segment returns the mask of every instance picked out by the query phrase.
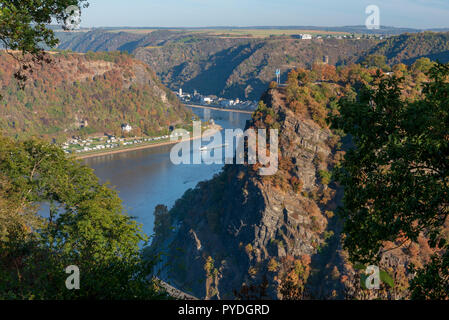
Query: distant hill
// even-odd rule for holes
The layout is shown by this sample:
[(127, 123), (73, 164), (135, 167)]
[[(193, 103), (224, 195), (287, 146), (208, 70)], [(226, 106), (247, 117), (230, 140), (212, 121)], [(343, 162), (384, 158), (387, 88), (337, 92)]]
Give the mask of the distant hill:
[(61, 139), (75, 135), (84, 135), (96, 133), (120, 133), (122, 123), (130, 123), (136, 134), (152, 134), (167, 131), (170, 125), (181, 123), (190, 118), (190, 112), (183, 107), (172, 92), (164, 87), (153, 71), (145, 64), (128, 55), (117, 53), (96, 53), (80, 54), (56, 53), (52, 54), (52, 62), (32, 74), (23, 91), (19, 89), (13, 75), (16, 68), (16, 61), (5, 52), (0, 52), (0, 86), (3, 97), (0, 101), (0, 133), (21, 138), (32, 136)]
[(182, 87), (184, 91), (191, 92), (196, 89), (203, 94), (210, 94), (232, 98), (237, 97), (244, 99), (258, 100), (271, 81), (275, 80), (275, 69), (280, 68), (282, 75), (282, 81), (285, 81), (289, 71), (294, 68), (310, 66), (316, 62), (322, 62), (327, 55), (330, 64), (338, 64), (346, 58), (360, 55), (375, 44), (377, 40), (354, 40), (322, 39), (307, 41), (292, 39), (236, 40), (212, 38), (183, 43), (177, 42), (171, 42), (161, 47), (138, 48), (134, 53), (137, 58), (149, 64), (158, 74), (164, 83), (174, 89)]
[[(275, 36), (262, 37), (245, 36), (246, 28), (234, 28), (235, 32), (231, 34), (219, 33), (226, 28), (187, 30), (172, 30), (162, 29), (154, 30), (138, 29), (125, 31), (111, 30), (97, 30), (78, 34), (73, 38), (61, 43), (60, 48), (74, 50), (79, 52), (120, 50), (132, 53), (136, 58), (149, 64), (161, 79), (163, 83), (173, 90), (181, 88), (186, 92), (191, 92), (195, 89), (204, 94), (211, 94), (231, 98), (257, 100), (266, 89), (270, 81), (275, 79), (275, 70), (280, 67), (282, 74), (282, 81), (285, 81), (288, 71), (296, 67), (308, 67), (317, 62), (322, 62), (326, 55), (329, 60), (329, 64), (338, 65), (360, 62), (369, 54), (377, 54), (386, 55), (390, 64), (401, 62), (410, 64), (421, 57), (428, 57), (432, 60), (448, 61), (449, 33), (417, 32), (419, 30), (382, 27), (380, 31), (390, 34), (407, 31), (408, 33), (383, 39), (329, 39), (299, 40), (287, 32), (284, 36), (278, 29)], [(283, 27), (282, 31), (296, 28), (337, 32), (357, 33), (367, 31), (361, 26), (331, 28), (321, 27)], [(270, 34), (269, 27), (252, 27), (251, 31), (258, 28), (265, 29), (263, 35)]]
[(387, 62), (390, 64), (402, 63), (411, 64), (418, 59), (426, 57), (434, 61), (438, 60), (445, 63), (449, 61), (449, 32), (442, 33), (426, 32), (411, 34), (410, 33), (404, 34), (384, 40), (376, 46), (370, 49), (366, 54), (372, 54), (383, 55), (387, 57)]
[(402, 28), (386, 26), (381, 26), (380, 29), (367, 29), (365, 25), (360, 25), (356, 26), (346, 26), (334, 27), (300, 26), (278, 27), (275, 26), (271, 27), (254, 27), (240, 28), (243, 29), (251, 29), (255, 28), (262, 29), (277, 29), (286, 30), (293, 29), (312, 30), (316, 30), (338, 32), (342, 32), (362, 34), (369, 34), (392, 35), (398, 35), (407, 32), (411, 33), (416, 32), (420, 32), (424, 30), (422, 30), (411, 28)]
[(238, 97), (244, 99), (258, 100), (260, 96), (265, 90), (269, 82), (275, 78), (275, 69), (280, 68), (284, 80), (289, 70), (301, 66), (309, 66), (318, 61), (323, 61), (324, 56), (328, 56), (330, 64), (337, 64), (346, 59), (359, 56), (368, 49), (377, 44), (379, 40), (321, 39), (306, 41), (283, 36), (259, 39), (240, 37), (223, 37), (177, 31), (159, 30), (144, 34), (121, 32), (109, 32), (102, 30), (95, 30), (87, 33), (81, 33), (72, 39), (61, 43), (59, 49), (69, 49), (81, 52), (94, 51), (109, 51), (116, 50), (127, 51), (134, 54), (136, 58), (149, 64), (152, 69), (158, 74), (164, 84), (174, 90), (181, 87), (187, 92), (191, 92), (196, 89), (203, 94), (212, 94), (232, 98)]

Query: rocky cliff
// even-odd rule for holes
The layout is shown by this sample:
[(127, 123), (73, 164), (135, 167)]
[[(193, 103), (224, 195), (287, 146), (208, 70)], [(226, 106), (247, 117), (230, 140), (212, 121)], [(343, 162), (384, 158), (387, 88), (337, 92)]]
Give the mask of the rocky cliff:
[[(282, 289), (281, 281), (306, 285), (308, 278), (312, 278), (311, 268), (319, 265), (321, 270), (327, 269), (323, 265), (333, 260), (332, 255), (322, 262), (327, 244), (332, 237), (336, 226), (330, 213), (335, 207), (339, 194), (334, 186), (323, 180), (333, 157), (332, 147), (335, 143), (332, 133), (307, 117), (299, 116), (286, 106), (285, 90), (270, 90), (262, 99), (276, 119), (280, 133), (279, 139), (280, 151), (280, 170), (273, 176), (262, 177), (257, 174), (257, 167), (246, 165), (227, 165), (223, 172), (210, 181), (200, 183), (195, 190), (189, 190), (166, 216), (160, 215), (156, 225), (169, 224), (175, 228), (171, 231), (161, 228), (153, 242), (153, 248), (168, 253), (168, 268), (163, 277), (176, 286), (192, 293), (197, 297), (226, 299), (240, 297), (247, 298), (251, 295), (273, 298), (286, 298), (287, 288)], [(324, 281), (314, 281), (314, 292), (308, 292), (305, 288), (296, 293), (302, 297), (314, 294), (331, 294), (333, 289), (337, 289), (342, 296), (344, 290), (336, 285), (323, 293), (319, 291)], [(248, 127), (262, 127), (266, 119), (255, 117)], [(290, 279), (295, 273), (300, 279)]]
[(341, 222), (334, 213), (341, 200), (343, 191), (332, 181), (331, 170), (344, 157), (344, 150), (351, 144), (347, 137), (343, 140), (329, 130), (324, 119), (327, 111), (333, 110), (334, 100), (353, 90), (345, 85), (318, 83), (300, 85), (293, 73), (286, 88), (268, 90), (246, 128), (275, 128), (279, 130), (279, 170), (274, 176), (258, 176), (258, 165), (226, 165), (222, 172), (209, 181), (200, 183), (195, 189), (187, 191), (169, 212), (166, 207), (158, 206), (155, 213), (155, 234), (150, 253), (162, 253), (163, 261), (160, 266), (160, 277), (174, 286), (199, 298), (212, 299), (250, 299), (254, 298), (287, 299), (369, 299), (373, 298), (394, 299), (407, 297), (407, 283), (411, 276), (406, 269), (411, 262), (419, 266), (430, 257), (431, 251), (425, 239), (420, 237), (419, 245), (413, 244), (397, 247), (398, 243), (386, 243), (379, 267), (390, 274), (395, 287), (391, 288), (385, 282), (380, 290), (362, 290), (360, 285), (361, 271), (350, 263), (341, 245)]

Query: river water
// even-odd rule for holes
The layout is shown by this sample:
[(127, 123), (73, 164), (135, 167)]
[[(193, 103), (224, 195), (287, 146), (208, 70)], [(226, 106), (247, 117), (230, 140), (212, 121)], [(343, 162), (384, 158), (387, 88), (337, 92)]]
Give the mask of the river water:
[[(186, 164), (174, 165), (170, 159), (171, 145), (145, 149), (84, 159), (85, 163), (94, 169), (101, 182), (108, 182), (117, 190), (127, 212), (143, 225), (144, 232), (152, 235), (154, 222), (153, 212), (156, 205), (163, 204), (171, 208), (177, 199), (181, 197), (185, 191), (196, 186), (198, 182), (210, 179), (215, 174), (220, 172), (223, 166), (222, 164)], [(214, 119), (215, 123), (226, 129), (244, 128), (246, 121), (250, 118), (250, 114), (196, 108), (192, 108), (193, 112), (203, 120)], [(191, 152), (199, 152), (199, 150), (191, 150)]]

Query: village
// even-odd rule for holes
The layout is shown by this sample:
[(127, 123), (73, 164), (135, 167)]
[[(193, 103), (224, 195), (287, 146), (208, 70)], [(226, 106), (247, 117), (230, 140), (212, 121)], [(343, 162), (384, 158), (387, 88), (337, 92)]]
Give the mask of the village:
[(327, 35), (316, 34), (318, 35), (306, 34), (293, 35), (290, 37), (302, 40), (323, 39), (353, 39), (357, 40), (366, 39), (374, 39), (383, 40), (383, 39), (391, 37), (390, 35), (372, 34), (358, 34), (353, 33), (349, 34), (325, 34)]
[[(160, 143), (169, 142), (172, 138), (181, 137), (181, 133), (173, 132), (172, 133), (153, 137), (117, 137), (113, 135), (105, 134), (102, 136), (93, 136), (85, 138), (77, 137), (73, 137), (61, 145), (66, 154), (80, 154), (80, 155), (92, 153), (103, 152), (136, 147)], [(127, 124), (122, 124), (121, 128), (124, 135), (131, 133), (133, 129), (131, 125)], [(208, 124), (214, 125), (212, 118)]]
[(184, 93), (181, 87), (176, 94), (183, 103), (187, 104), (191, 104), (205, 106), (209, 106), (217, 108), (234, 110), (239, 111), (255, 111), (257, 108), (257, 101), (242, 101), (238, 98), (232, 99), (221, 98), (214, 95), (203, 95), (198, 92), (194, 90), (193, 94), (188, 93)]

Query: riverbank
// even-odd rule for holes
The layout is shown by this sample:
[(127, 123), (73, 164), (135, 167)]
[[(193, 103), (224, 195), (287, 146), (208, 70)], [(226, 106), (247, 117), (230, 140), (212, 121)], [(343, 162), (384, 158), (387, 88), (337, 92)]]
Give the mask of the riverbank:
[[(78, 159), (84, 159), (102, 156), (121, 153), (134, 151), (158, 147), (175, 144), (181, 141), (179, 140), (175, 141), (169, 141), (157, 143), (151, 143), (139, 145), (137, 146), (123, 147), (107, 151), (102, 151), (83, 154), (75, 156)], [(209, 136), (213, 135), (217, 132), (221, 131), (223, 128), (218, 125), (214, 125), (207, 129), (212, 130), (210, 133), (201, 137), (191, 137), (183, 141), (190, 141)]]
[(247, 114), (251, 114), (251, 115), (255, 112), (253, 111), (245, 110), (231, 109), (227, 109), (215, 107), (210, 106), (198, 105), (186, 104), (186, 106), (190, 107), (206, 109), (221, 111), (230, 112), (242, 113)]

